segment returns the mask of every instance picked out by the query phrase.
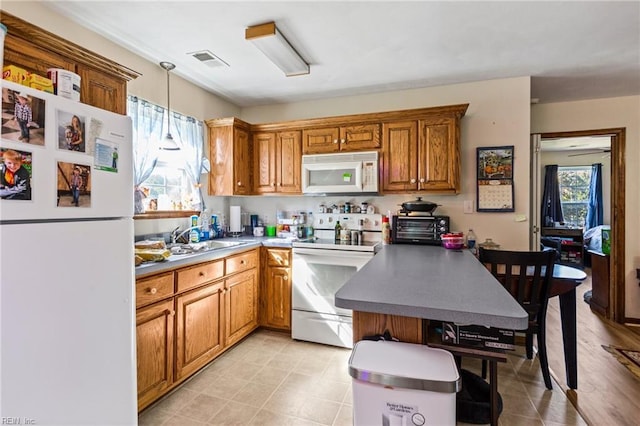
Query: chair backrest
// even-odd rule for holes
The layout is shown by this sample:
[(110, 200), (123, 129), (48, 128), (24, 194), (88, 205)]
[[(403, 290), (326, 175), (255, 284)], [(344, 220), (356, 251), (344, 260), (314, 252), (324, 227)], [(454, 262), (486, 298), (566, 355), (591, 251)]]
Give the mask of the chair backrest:
[(479, 251), (479, 259), (502, 284), (528, 313), (530, 320), (535, 320), (538, 314), (544, 315), (546, 311), (549, 289), (553, 273), (553, 268), (555, 257), (555, 250), (538, 251), (520, 251), (488, 250), (481, 247)]

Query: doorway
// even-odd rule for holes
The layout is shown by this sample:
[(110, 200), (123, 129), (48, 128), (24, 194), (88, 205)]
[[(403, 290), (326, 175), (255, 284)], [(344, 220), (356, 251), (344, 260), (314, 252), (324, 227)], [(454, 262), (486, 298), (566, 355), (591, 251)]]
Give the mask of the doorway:
[(532, 135), (531, 178), (531, 210), (532, 223), (530, 239), (532, 246), (538, 247), (540, 225), (540, 201), (541, 197), (540, 180), (540, 151), (539, 142), (546, 139), (575, 139), (589, 137), (610, 137), (610, 152), (606, 153), (604, 149), (602, 153), (610, 155), (610, 192), (609, 203), (610, 207), (611, 245), (610, 259), (611, 263), (609, 280), (611, 284), (609, 294), (610, 307), (609, 318), (617, 323), (625, 323), (625, 318), (625, 231), (625, 129), (621, 128), (548, 133)]

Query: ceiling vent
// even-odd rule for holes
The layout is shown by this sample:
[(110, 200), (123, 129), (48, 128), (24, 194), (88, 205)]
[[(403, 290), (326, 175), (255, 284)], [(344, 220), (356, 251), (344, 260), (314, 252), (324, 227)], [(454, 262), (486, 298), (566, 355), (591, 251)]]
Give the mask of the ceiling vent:
[(200, 51), (187, 53), (204, 64), (210, 67), (229, 67), (229, 64), (224, 61), (215, 55), (211, 52), (207, 50)]

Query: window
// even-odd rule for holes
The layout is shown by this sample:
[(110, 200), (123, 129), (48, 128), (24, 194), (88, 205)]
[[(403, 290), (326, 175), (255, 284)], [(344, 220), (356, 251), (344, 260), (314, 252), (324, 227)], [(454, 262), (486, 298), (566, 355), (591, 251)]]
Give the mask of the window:
[(562, 210), (565, 224), (569, 226), (582, 227), (584, 226), (588, 208), (589, 193), (591, 174), (591, 166), (578, 166), (566, 167), (560, 166), (558, 169), (558, 178)]
[(176, 151), (159, 150), (160, 141), (167, 132), (166, 127), (167, 123), (166, 110), (162, 107), (132, 96), (128, 96), (127, 113), (133, 120), (133, 150), (135, 190), (135, 212), (137, 216), (143, 213), (158, 213), (166, 216), (168, 211), (189, 213), (193, 210), (199, 210), (202, 206), (202, 198), (200, 192), (200, 184), (204, 142), (202, 122), (175, 112), (171, 113), (171, 133), (180, 149)]
[(166, 154), (161, 153), (157, 163), (151, 174), (142, 184), (148, 194), (144, 202), (146, 212), (157, 210), (182, 210), (187, 209), (191, 206), (184, 207), (190, 202), (192, 195), (192, 191), (190, 190), (193, 186), (185, 171), (184, 167), (179, 159), (172, 159), (178, 161), (172, 161), (171, 156), (176, 156), (176, 152), (171, 152)]

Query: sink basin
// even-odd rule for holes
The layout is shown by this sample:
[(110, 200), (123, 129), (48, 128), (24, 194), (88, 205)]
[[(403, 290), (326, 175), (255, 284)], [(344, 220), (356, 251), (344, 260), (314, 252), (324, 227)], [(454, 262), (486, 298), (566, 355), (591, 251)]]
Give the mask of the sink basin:
[(237, 241), (218, 241), (212, 240), (210, 241), (206, 241), (195, 243), (184, 244), (178, 243), (166, 245), (171, 252), (172, 255), (183, 255), (209, 251), (211, 250), (227, 248), (243, 244), (243, 242)]

